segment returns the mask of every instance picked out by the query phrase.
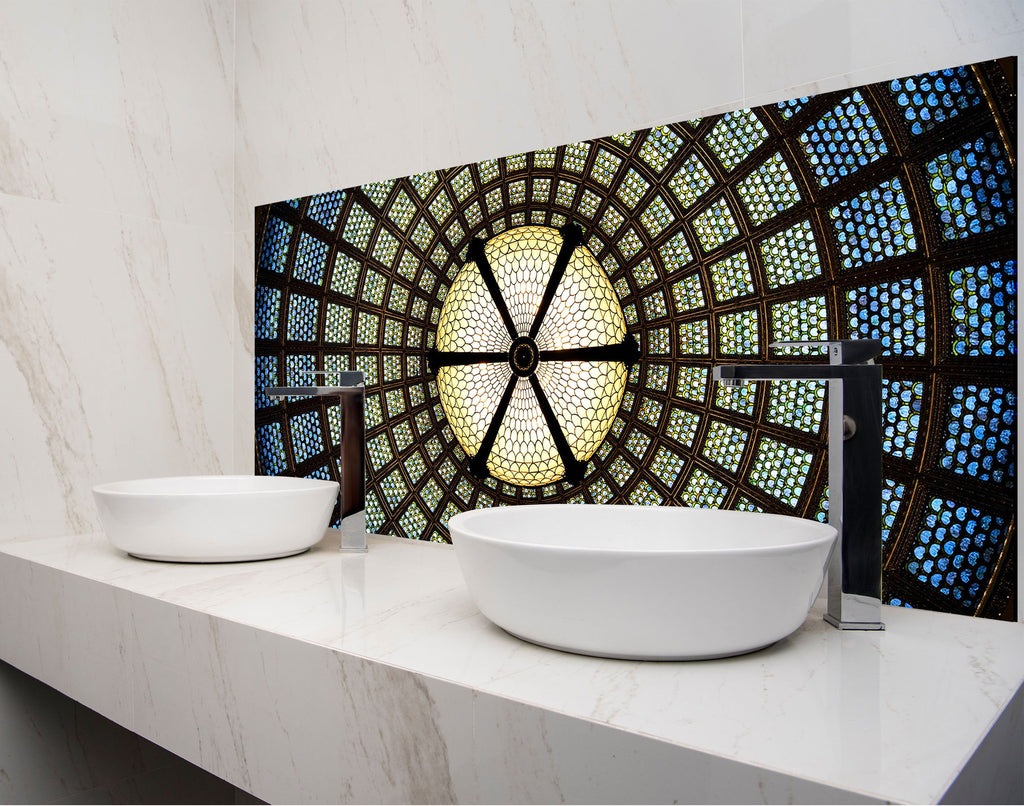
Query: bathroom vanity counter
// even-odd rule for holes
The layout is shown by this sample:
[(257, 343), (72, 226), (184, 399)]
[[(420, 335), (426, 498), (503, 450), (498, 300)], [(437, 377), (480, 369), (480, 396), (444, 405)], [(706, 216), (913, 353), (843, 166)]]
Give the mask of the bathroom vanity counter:
[(485, 621), (469, 598), (451, 546), (373, 537), (367, 555), (338, 554), (335, 533), (304, 555), (272, 561), (215, 565), (162, 564), (129, 558), (97, 535), (0, 543), (0, 658), (137, 733), (265, 800), (292, 802), (857, 802), (1018, 801), (1024, 797), (1024, 625), (885, 607), (885, 633), (840, 632), (824, 624), (817, 609), (798, 632), (766, 650), (737, 658), (695, 662), (636, 662), (576, 656), (523, 643)]

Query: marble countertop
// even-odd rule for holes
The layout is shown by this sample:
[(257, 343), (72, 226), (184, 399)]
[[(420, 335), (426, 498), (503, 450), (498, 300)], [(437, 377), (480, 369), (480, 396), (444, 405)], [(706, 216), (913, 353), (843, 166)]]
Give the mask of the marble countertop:
[(115, 720), (268, 801), (466, 801), (872, 801), (938, 802), (945, 795), (986, 799), (978, 781), (1019, 775), (1024, 731), (1024, 625), (886, 607), (886, 632), (842, 632), (825, 625), (817, 608), (798, 632), (768, 649), (741, 657), (701, 662), (636, 662), (576, 656), (524, 643), (487, 622), (469, 597), (451, 546), (371, 536), (367, 555), (339, 554), (334, 533), (307, 554), (271, 561), (214, 565), (165, 564), (130, 559), (97, 534), (0, 543), (0, 657)]

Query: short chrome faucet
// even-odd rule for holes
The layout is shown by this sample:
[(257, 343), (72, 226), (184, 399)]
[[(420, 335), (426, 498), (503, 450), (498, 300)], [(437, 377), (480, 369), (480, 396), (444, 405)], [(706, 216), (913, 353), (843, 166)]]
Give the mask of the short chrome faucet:
[(341, 481), (341, 552), (367, 552), (365, 509), (365, 421), (364, 408), (365, 376), (362, 371), (306, 371), (300, 373), (312, 376), (320, 375), (336, 377), (336, 384), (331, 386), (298, 386), (266, 387), (264, 392), (269, 398), (278, 400), (293, 396), (300, 397), (339, 397), (341, 406), (341, 440), (339, 462)]
[(873, 363), (882, 350), (879, 340), (865, 340), (774, 342), (771, 347), (826, 347), (829, 355), (829, 364), (724, 364), (713, 367), (713, 378), (726, 386), (738, 386), (748, 381), (783, 380), (827, 380), (829, 384), (828, 433), (829, 471), (828, 521), (839, 533), (839, 542), (831, 557), (828, 570), (826, 621), (839, 629), (884, 630), (881, 618), (882, 367)]

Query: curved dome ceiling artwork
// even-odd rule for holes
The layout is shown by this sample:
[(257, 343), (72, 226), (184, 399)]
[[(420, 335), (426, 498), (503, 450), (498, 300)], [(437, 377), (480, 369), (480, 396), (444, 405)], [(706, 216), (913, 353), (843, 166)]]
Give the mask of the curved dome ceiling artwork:
[(827, 519), (826, 390), (823, 382), (772, 382), (727, 389), (710, 381), (710, 367), (728, 362), (825, 360), (806, 348), (770, 349), (771, 342), (872, 337), (883, 344), (883, 597), (887, 603), (1008, 619), (1016, 614), (1016, 130), (1015, 61), (977, 64), (278, 202), (256, 209), (255, 396), (256, 472), (338, 479), (340, 411), (325, 399), (268, 400), (261, 389), (301, 381), (301, 371), (358, 369), (366, 373), (367, 527), (374, 532), (447, 542), (449, 517), (465, 509), (519, 503), (571, 502), (682, 505), (774, 512)]

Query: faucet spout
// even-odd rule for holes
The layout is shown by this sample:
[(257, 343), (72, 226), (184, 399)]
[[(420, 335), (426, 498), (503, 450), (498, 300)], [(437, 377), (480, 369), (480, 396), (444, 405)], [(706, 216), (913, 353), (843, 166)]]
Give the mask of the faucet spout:
[(826, 347), (829, 355), (829, 364), (724, 364), (713, 367), (713, 378), (727, 386), (735, 386), (750, 381), (787, 380), (824, 380), (829, 382), (828, 435), (829, 476), (829, 523), (839, 532), (839, 541), (828, 568), (826, 621), (839, 629), (884, 630), (881, 615), (882, 368), (872, 362), (881, 352), (881, 342), (866, 339), (825, 342), (776, 342), (772, 346), (807, 346)]
[(303, 371), (308, 375), (334, 375), (337, 383), (333, 385), (321, 385), (266, 387), (264, 391), (269, 398), (281, 400), (290, 397), (339, 397), (341, 409), (341, 440), (339, 460), (339, 471), (341, 478), (341, 552), (366, 552), (365, 485), (365, 374), (361, 371)]

